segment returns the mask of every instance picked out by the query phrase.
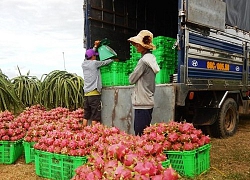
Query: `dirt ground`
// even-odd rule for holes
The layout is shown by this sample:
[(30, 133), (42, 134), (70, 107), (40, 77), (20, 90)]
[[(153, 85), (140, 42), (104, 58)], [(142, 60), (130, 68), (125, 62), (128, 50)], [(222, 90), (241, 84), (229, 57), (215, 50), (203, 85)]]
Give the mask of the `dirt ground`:
[[(226, 139), (218, 139), (212, 138), (211, 142), (210, 157), (210, 169), (206, 172), (192, 179), (199, 180), (245, 180), (250, 179), (250, 144), (249, 140), (250, 136), (250, 117), (241, 117), (238, 131), (234, 136)], [(36, 175), (34, 163), (28, 164), (25, 163), (24, 156), (21, 156), (15, 163), (10, 165), (0, 164), (0, 180), (48, 180), (45, 178), (43, 178)], [(182, 180), (191, 179), (189, 178), (179, 178)]]

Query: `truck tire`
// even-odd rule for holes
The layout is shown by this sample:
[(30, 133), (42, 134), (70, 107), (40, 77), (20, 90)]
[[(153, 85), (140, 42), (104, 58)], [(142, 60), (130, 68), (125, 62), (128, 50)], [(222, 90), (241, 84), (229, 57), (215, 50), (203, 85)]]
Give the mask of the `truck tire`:
[(231, 136), (233, 136), (237, 130), (239, 121), (239, 117), (238, 108), (237, 104), (233, 98), (228, 98), (223, 104), (219, 112), (218, 118), (216, 122), (212, 125), (211, 133), (213, 137), (221, 138), (225, 138)]

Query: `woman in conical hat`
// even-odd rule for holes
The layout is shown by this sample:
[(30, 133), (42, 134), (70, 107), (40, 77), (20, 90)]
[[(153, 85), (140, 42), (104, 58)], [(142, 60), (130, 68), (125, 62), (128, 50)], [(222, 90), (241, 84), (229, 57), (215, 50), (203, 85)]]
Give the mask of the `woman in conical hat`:
[(147, 30), (143, 30), (138, 33), (138, 35), (130, 38), (128, 40), (132, 45), (136, 47), (137, 52), (141, 53), (141, 57), (138, 62), (133, 72), (130, 74), (129, 79), (130, 84), (135, 84), (134, 89), (132, 95), (132, 104), (134, 111), (134, 127), (135, 135), (142, 135), (145, 128), (150, 125), (152, 118), (152, 114), (154, 106), (154, 100), (155, 86), (156, 86), (155, 82), (155, 78), (160, 69), (157, 63), (156, 58), (152, 53), (156, 46), (152, 42), (153, 38), (153, 34)]

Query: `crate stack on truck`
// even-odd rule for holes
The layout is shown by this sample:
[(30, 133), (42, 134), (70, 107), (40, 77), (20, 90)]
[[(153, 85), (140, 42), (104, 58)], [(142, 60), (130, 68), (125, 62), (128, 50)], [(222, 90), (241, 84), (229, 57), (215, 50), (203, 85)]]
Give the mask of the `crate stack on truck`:
[(174, 74), (177, 67), (177, 50), (175, 46), (176, 40), (177, 39), (169, 37), (163, 36), (158, 36), (154, 38), (153, 37), (153, 42), (156, 47), (156, 49), (152, 52), (156, 57), (156, 59), (160, 67), (160, 70), (158, 74), (157, 72), (156, 79), (156, 84), (163, 84), (170, 83), (170, 76)]
[[(176, 41), (176, 39), (174, 38), (162, 36), (158, 36), (153, 38), (153, 42), (157, 49), (153, 50), (152, 49), (152, 54), (156, 55), (155, 56), (160, 69), (159, 73), (156, 74), (156, 84), (161, 84), (170, 83), (170, 76), (174, 74), (177, 67), (177, 50), (174, 45)], [(129, 85), (129, 80), (128, 82), (129, 75), (134, 69), (137, 64), (137, 63), (141, 57), (141, 54), (137, 52), (136, 48), (132, 45), (130, 45), (130, 58), (124, 62), (125, 61), (119, 62), (114, 62), (106, 66), (101, 67), (101, 69), (102, 83), (104, 87), (121, 86), (125, 86)]]

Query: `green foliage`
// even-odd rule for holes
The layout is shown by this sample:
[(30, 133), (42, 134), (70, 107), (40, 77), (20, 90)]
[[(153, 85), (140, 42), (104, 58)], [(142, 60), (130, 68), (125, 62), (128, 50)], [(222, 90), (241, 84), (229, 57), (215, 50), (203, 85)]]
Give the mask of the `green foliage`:
[(48, 74), (43, 80), (41, 84), (41, 90), (39, 96), (39, 103), (43, 105), (45, 107), (49, 109), (55, 108), (60, 106), (61, 107), (65, 107), (71, 109), (71, 110), (76, 109), (80, 107), (83, 107), (84, 98), (83, 97), (84, 94), (83, 89), (83, 82), (84, 84), (83, 78), (74, 74), (63, 71), (55, 70)]
[(13, 85), (7, 76), (5, 75), (0, 71), (0, 110), (3, 111), (7, 110), (11, 111), (15, 113), (18, 113), (22, 111), (24, 107), (24, 105), (20, 99), (19, 99), (17, 94), (16, 93)]
[(20, 100), (26, 106), (24, 107), (29, 107), (33, 105), (38, 104), (38, 95), (40, 91), (40, 86), (41, 82), (39, 81), (37, 77), (31, 76), (25, 75), (27, 76), (21, 75), (17, 77), (16, 77), (11, 80), (15, 91)]
[(83, 87), (84, 83), (83, 78), (75, 74), (69, 73), (66, 71), (55, 70), (48, 74), (42, 76), (41, 80), (34, 76), (30, 76), (29, 73), (26, 75), (21, 75), (19, 70), (20, 76), (14, 78), (10, 80), (6, 75), (2, 74), (0, 69), (0, 111), (8, 110), (13, 112), (17, 114), (22, 111), (23, 111), (25, 107), (30, 107), (33, 105), (39, 104), (43, 106), (47, 109), (50, 109), (58, 107), (63, 107), (71, 109), (69, 110), (74, 110), (78, 108), (83, 108), (84, 98), (84, 94)]

